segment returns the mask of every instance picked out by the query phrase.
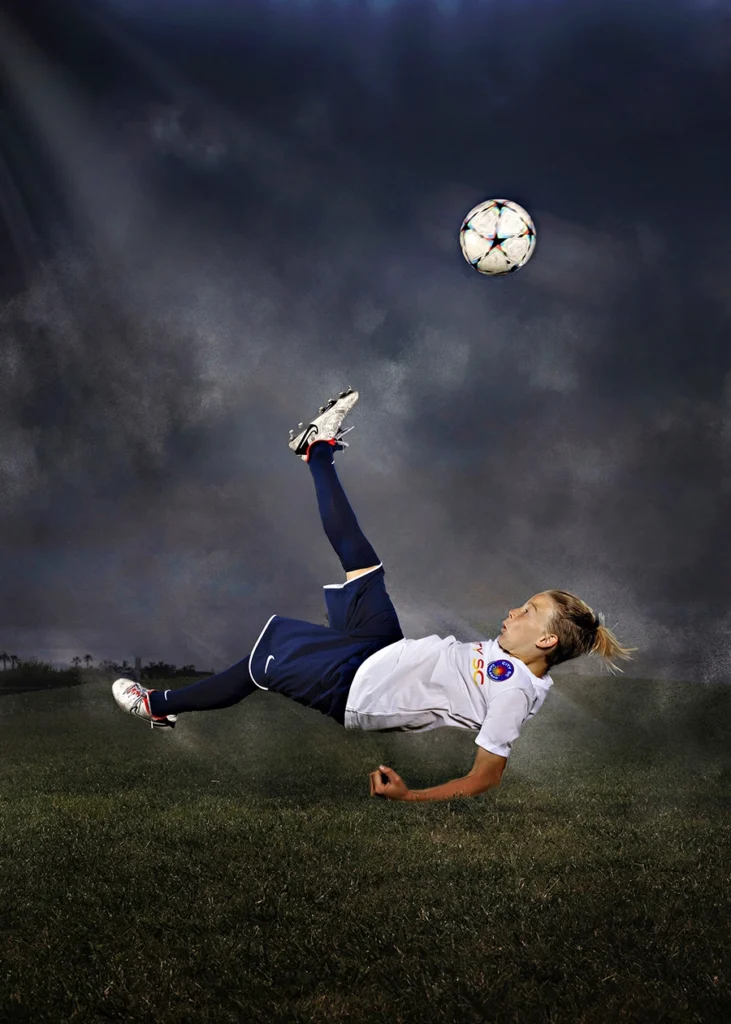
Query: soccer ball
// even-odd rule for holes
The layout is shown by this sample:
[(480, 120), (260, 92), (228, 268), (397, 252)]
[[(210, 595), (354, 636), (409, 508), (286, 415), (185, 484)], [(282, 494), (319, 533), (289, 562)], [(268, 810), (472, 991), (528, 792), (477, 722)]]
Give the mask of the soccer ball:
[(527, 263), (534, 251), (536, 239), (535, 225), (525, 209), (513, 201), (502, 199), (492, 199), (478, 204), (466, 216), (460, 229), (460, 244), (465, 260), (479, 272), (488, 275), (502, 275), (516, 271)]

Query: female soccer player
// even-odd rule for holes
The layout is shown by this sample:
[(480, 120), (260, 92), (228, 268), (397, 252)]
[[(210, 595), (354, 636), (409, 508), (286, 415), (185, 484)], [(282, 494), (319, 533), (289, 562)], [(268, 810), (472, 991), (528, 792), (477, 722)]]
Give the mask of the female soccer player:
[(411, 790), (392, 768), (382, 765), (370, 775), (370, 795), (396, 800), (423, 801), (475, 795), (499, 784), (513, 744), (524, 722), (539, 711), (552, 684), (548, 668), (590, 652), (606, 658), (630, 658), (630, 649), (623, 647), (583, 600), (558, 589), (539, 593), (509, 612), (497, 639), (465, 643), (433, 635), (417, 640), (405, 639), (385, 586), (383, 565), (361, 530), (335, 471), (333, 452), (348, 447), (341, 424), (358, 400), (358, 392), (349, 390), (332, 400), (288, 445), (310, 467), (324, 530), (345, 571), (346, 582), (324, 586), (329, 626), (273, 615), (263, 628), (250, 654), (227, 670), (183, 688), (160, 691), (120, 678), (112, 686), (119, 707), (157, 727), (174, 727), (179, 713), (232, 707), (258, 688), (278, 692), (334, 718), (347, 729), (382, 730), (427, 730), (450, 725), (477, 732), (475, 764), (466, 776), (427, 789)]

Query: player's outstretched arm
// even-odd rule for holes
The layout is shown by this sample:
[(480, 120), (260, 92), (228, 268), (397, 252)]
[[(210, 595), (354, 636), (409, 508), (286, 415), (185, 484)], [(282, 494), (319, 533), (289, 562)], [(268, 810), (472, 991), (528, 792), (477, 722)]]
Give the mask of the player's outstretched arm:
[(440, 800), (477, 795), (499, 785), (508, 758), (491, 753), (479, 746), (472, 770), (467, 775), (436, 786), (420, 790), (411, 790), (394, 770), (386, 766), (380, 765), (378, 770), (370, 774), (370, 795), (383, 797), (388, 799), (415, 802), (430, 800)]

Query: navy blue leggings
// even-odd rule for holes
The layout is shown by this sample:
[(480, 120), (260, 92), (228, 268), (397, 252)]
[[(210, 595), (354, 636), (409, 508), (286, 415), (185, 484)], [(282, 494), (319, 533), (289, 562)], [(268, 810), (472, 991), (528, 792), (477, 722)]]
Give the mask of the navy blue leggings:
[[(380, 560), (362, 532), (335, 470), (333, 452), (342, 448), (325, 442), (316, 442), (311, 447), (308, 462), (314, 482), (320, 515), (325, 532), (345, 572), (377, 565)], [(249, 675), (248, 656), (226, 670), (183, 688), (153, 691), (150, 695), (150, 707), (154, 716), (226, 708), (238, 703), (257, 688)]]

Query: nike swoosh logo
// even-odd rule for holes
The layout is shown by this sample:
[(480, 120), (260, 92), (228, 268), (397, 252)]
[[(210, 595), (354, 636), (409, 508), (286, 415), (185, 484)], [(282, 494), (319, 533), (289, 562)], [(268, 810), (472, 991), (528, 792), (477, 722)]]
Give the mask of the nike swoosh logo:
[(267, 673), (268, 669), (269, 662), (272, 660), (275, 660), (275, 656), (271, 655), (269, 655), (266, 661), (265, 666), (265, 674)]
[(319, 433), (319, 428), (315, 424), (311, 424), (307, 429), (304, 435), (302, 440), (301, 445), (309, 445), (311, 438)]

